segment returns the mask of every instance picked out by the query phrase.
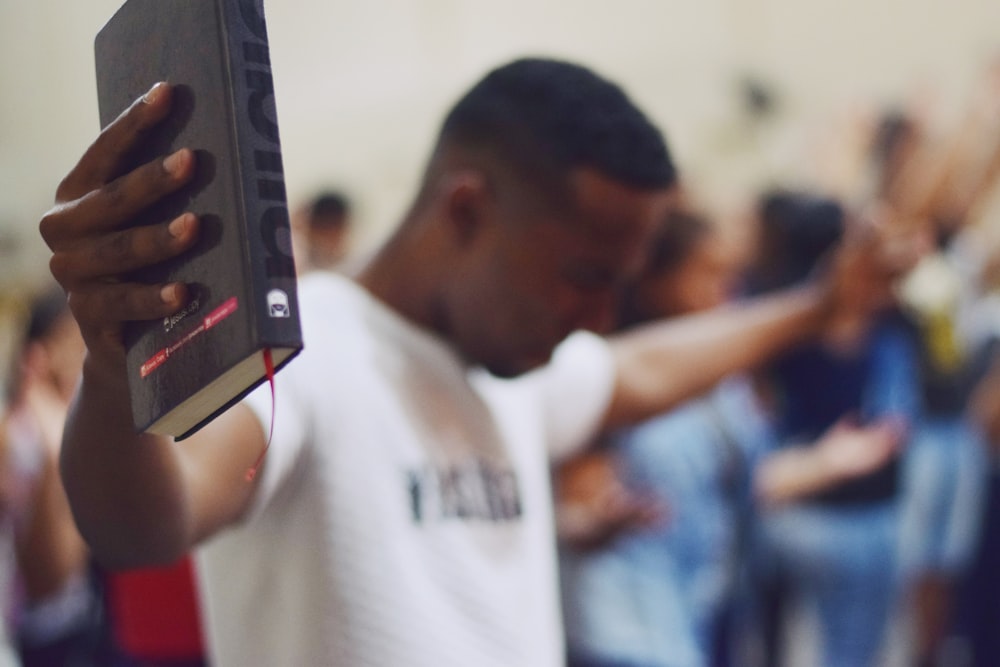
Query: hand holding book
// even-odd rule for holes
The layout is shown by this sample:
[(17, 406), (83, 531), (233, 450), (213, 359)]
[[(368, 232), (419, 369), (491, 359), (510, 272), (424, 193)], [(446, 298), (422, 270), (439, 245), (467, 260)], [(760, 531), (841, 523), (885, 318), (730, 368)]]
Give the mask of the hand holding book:
[(42, 220), (42, 234), (53, 250), (52, 271), (68, 292), (93, 355), (120, 369), (122, 349), (134, 428), (183, 439), (243, 397), (297, 354), (302, 346), (296, 299), (296, 284), (266, 30), (261, 3), (244, 0), (127, 0), (95, 38), (95, 60), (101, 121), (106, 129), (59, 188), (56, 207)]
[(195, 173), (194, 152), (186, 148), (122, 174), (127, 157), (146, 132), (169, 114), (173, 88), (160, 82), (106, 127), (58, 187), (54, 207), (41, 219), (40, 232), (53, 253), (50, 265), (53, 274), (65, 290), (88, 347), (91, 362), (124, 373), (123, 327), (126, 321), (159, 319), (177, 312), (189, 298), (184, 283), (148, 284), (132, 282), (127, 278), (132, 271), (176, 257), (192, 246), (198, 238), (198, 217), (188, 213), (157, 225), (130, 227), (128, 222), (141, 210), (187, 183)]
[(51, 270), (64, 289), (89, 350), (74, 405), (67, 418), (60, 457), (63, 483), (77, 523), (94, 556), (108, 567), (147, 565), (178, 560), (198, 541), (245, 513), (257, 483), (247, 484), (246, 471), (268, 446), (266, 430), (247, 407), (227, 408), (267, 377), (269, 356), (277, 369), (301, 349), (293, 260), (280, 239), (288, 225), (262, 6), (259, 0), (127, 0), (94, 42), (102, 131), (58, 187), (54, 206), (42, 219), (39, 230), (52, 251)]

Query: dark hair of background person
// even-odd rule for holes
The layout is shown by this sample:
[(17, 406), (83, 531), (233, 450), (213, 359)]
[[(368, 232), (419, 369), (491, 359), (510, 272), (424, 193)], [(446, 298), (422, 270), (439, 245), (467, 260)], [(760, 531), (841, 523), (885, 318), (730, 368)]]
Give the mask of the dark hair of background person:
[(834, 200), (802, 192), (783, 190), (773, 190), (764, 193), (759, 200), (758, 209), (760, 239), (758, 256), (747, 282), (754, 293), (768, 292), (801, 283), (811, 275), (824, 257), (837, 243), (844, 234), (845, 216), (842, 206)]
[[(839, 419), (851, 414), (863, 424), (871, 417), (865, 411), (863, 398), (875, 368), (873, 348), (867, 344), (845, 351), (836, 351), (818, 343), (810, 343), (789, 349), (764, 369), (772, 399), (777, 399), (779, 431), (792, 435), (792, 440), (805, 441), (817, 438)], [(774, 191), (765, 194), (760, 200), (761, 248), (751, 281), (758, 292), (768, 292), (801, 283), (808, 279), (843, 235), (846, 223), (844, 210), (836, 201), (806, 192)], [(898, 490), (899, 459), (893, 459), (881, 468), (867, 475), (843, 483), (811, 497), (812, 502), (840, 504), (861, 504), (881, 501), (895, 496)], [(896, 312), (888, 311), (882, 323), (895, 329), (901, 326)]]
[(39, 293), (32, 301), (25, 331), (25, 342), (32, 342), (44, 339), (52, 330), (55, 324), (65, 315), (69, 313), (69, 308), (66, 296), (62, 289), (57, 286), (52, 286)]
[[(32, 295), (27, 307), (27, 314), (14, 354), (15, 362), (29, 345), (43, 340), (51, 334), (62, 318), (70, 314), (68, 302), (64, 292), (57, 284), (45, 288)], [(15, 367), (9, 375), (6, 388), (6, 398), (14, 401), (21, 391), (21, 371)]]
[(347, 223), (351, 208), (348, 198), (341, 193), (333, 191), (325, 191), (316, 195), (307, 206), (307, 214), (306, 218), (310, 226), (319, 227), (344, 227)]
[(673, 209), (666, 217), (657, 230), (649, 245), (647, 262), (641, 275), (624, 287), (620, 296), (617, 328), (625, 329), (653, 319), (657, 314), (648, 312), (641, 302), (639, 296), (639, 289), (643, 281), (668, 273), (678, 268), (698, 243), (711, 233), (712, 227), (706, 219), (696, 214)]
[[(882, 175), (885, 180), (894, 176), (900, 166), (897, 162), (897, 154), (905, 142), (911, 139), (916, 130), (912, 121), (904, 112), (894, 109), (890, 109), (883, 114), (878, 121), (872, 146), (872, 156), (882, 168)], [(884, 182), (880, 185), (884, 186), (888, 184)]]
[(438, 148), (453, 146), (498, 157), (522, 180), (550, 196), (563, 194), (567, 175), (574, 168), (589, 167), (622, 184), (640, 189), (658, 189), (672, 186), (676, 180), (676, 171), (661, 133), (628, 98), (621, 88), (587, 69), (570, 63), (545, 59), (525, 58), (493, 70), (458, 101), (444, 120), (438, 140)]

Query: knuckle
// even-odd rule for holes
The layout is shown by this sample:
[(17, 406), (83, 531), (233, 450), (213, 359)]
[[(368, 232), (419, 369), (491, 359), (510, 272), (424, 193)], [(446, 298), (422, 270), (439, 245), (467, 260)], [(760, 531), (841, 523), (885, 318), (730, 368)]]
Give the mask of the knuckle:
[(127, 232), (119, 232), (113, 234), (106, 238), (104, 242), (97, 246), (95, 253), (95, 260), (103, 264), (119, 265), (123, 263), (128, 263), (134, 259), (133, 247), (131, 241), (131, 234)]
[(105, 284), (89, 292), (81, 301), (86, 310), (91, 321), (109, 323), (131, 319), (130, 299), (125, 285), (119, 284)]
[(82, 327), (96, 321), (92, 306), (92, 299), (87, 293), (77, 290), (72, 290), (67, 293), (67, 302), (74, 317)]
[(163, 315), (164, 306), (158, 298), (154, 298), (157, 288), (147, 285), (121, 283), (108, 290), (109, 308), (117, 314), (119, 320), (135, 320), (154, 319)]
[(123, 285), (114, 285), (106, 290), (108, 304), (115, 312), (126, 313), (131, 309), (129, 307), (131, 302), (127, 288)]
[(126, 200), (126, 193), (123, 184), (123, 180), (119, 178), (112, 181), (102, 188), (102, 193), (108, 207), (113, 210), (121, 207)]
[(87, 312), (87, 310), (81, 302), (84, 301), (80, 293), (76, 291), (70, 291), (67, 295), (67, 302), (75, 317), (79, 320), (83, 314)]
[(55, 198), (56, 202), (72, 199), (76, 186), (76, 180), (72, 174), (67, 174), (59, 183), (56, 189)]
[(71, 262), (64, 253), (56, 253), (49, 259), (49, 266), (50, 272), (58, 283), (64, 286), (70, 282), (71, 278)]
[(58, 236), (59, 225), (58, 220), (57, 209), (51, 209), (43, 215), (39, 223), (39, 231), (42, 238), (51, 249)]

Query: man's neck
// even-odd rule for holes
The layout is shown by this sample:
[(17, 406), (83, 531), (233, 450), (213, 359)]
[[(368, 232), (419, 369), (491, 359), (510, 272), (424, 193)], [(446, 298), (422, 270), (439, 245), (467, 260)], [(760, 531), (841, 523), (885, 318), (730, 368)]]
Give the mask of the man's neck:
[(440, 259), (427, 252), (428, 244), (424, 243), (404, 225), (369, 261), (351, 277), (374, 297), (413, 323), (448, 338), (448, 328), (441, 302), (438, 277), (441, 265)]

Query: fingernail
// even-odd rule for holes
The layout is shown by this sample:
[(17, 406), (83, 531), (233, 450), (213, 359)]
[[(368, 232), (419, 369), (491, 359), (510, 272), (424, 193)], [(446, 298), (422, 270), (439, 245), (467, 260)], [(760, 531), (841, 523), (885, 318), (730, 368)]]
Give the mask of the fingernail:
[(164, 159), (163, 165), (167, 172), (173, 174), (177, 174), (182, 167), (186, 156), (186, 149), (181, 149)]
[(147, 104), (150, 104), (154, 102), (158, 99), (164, 88), (164, 82), (157, 82), (147, 93), (142, 96), (142, 101)]
[(165, 303), (173, 303), (176, 299), (176, 285), (172, 284), (163, 287), (160, 292), (160, 296), (161, 300)]
[(169, 232), (173, 237), (178, 238), (182, 237), (189, 225), (190, 218), (190, 214), (183, 214), (183, 215), (175, 219), (169, 224), (168, 229)]

